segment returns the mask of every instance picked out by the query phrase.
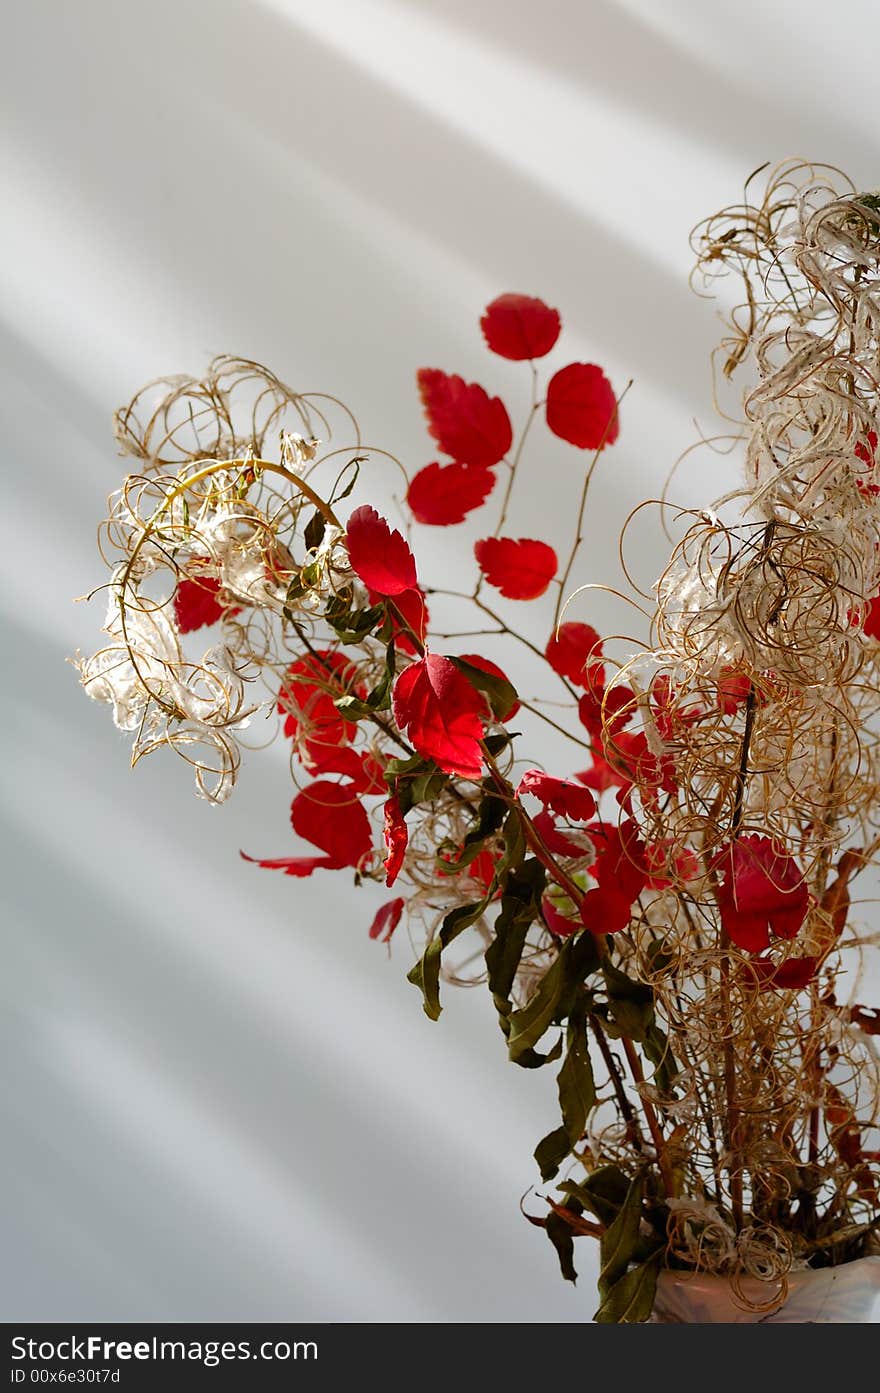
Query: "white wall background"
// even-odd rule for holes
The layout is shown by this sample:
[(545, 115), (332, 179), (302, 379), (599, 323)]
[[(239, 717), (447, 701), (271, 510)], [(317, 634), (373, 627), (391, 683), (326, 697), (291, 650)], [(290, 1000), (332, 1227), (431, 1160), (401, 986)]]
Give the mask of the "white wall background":
[[(402, 941), (391, 960), (365, 937), (372, 903), (334, 876), (301, 884), (243, 867), (237, 848), (278, 849), (290, 800), (280, 751), (255, 760), (231, 804), (216, 813), (194, 800), (186, 771), (168, 755), (128, 772), (126, 742), (79, 692), (65, 655), (95, 646), (100, 612), (70, 602), (98, 579), (93, 527), (121, 471), (110, 433), (110, 411), (152, 375), (199, 368), (218, 350), (261, 358), (297, 387), (332, 390), (355, 408), (366, 434), (417, 467), (431, 459), (413, 387), (414, 367), (427, 362), (493, 381), (515, 400), (522, 376), (484, 353), (475, 322), (482, 305), (507, 288), (541, 295), (564, 311), (568, 356), (601, 361), (618, 384), (633, 376), (621, 441), (598, 483), (582, 579), (614, 576), (616, 526), (634, 501), (657, 491), (673, 459), (712, 418), (706, 357), (717, 336), (714, 306), (688, 294), (688, 230), (702, 215), (733, 199), (755, 165), (796, 153), (841, 164), (864, 187), (880, 183), (875, 71), (880, 22), (873, 0), (778, 0), (733, 9), (714, 0), (171, 0), (29, 0), (6, 14), (0, 90), (4, 203), (0, 227), (0, 338), (5, 510), (0, 597), (5, 638), (3, 1050), (4, 1319), (585, 1320), (594, 1309), (592, 1252), (583, 1246), (579, 1289), (562, 1284), (547, 1240), (518, 1217), (517, 1201), (534, 1179), (530, 1149), (554, 1120), (553, 1080), (508, 1067), (488, 999), (451, 994), (438, 1026), (421, 1015)], [(570, 515), (572, 456), (560, 448), (543, 456), (515, 522), (541, 514), (546, 537)], [(419, 540), (425, 573), (466, 554), (469, 537), (426, 531)], [(702, 464), (685, 477), (695, 503), (717, 494), (721, 473)], [(659, 538), (644, 536), (646, 578), (663, 556)]]

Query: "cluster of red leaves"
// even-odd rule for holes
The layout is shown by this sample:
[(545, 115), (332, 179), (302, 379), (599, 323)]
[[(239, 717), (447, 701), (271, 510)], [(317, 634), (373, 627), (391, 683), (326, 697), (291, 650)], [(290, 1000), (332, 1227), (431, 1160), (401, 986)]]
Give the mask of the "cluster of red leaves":
[(206, 575), (198, 578), (184, 578), (178, 583), (173, 600), (173, 608), (178, 631), (183, 634), (217, 623), (224, 614), (233, 615), (239, 613), (239, 608), (225, 603), (220, 579)]
[(795, 939), (805, 920), (810, 904), (810, 895), (800, 868), (792, 856), (769, 837), (749, 834), (735, 841), (718, 856), (715, 869), (722, 871), (718, 894), (722, 927), (732, 943), (748, 952), (760, 954), (770, 946), (771, 936), (787, 940)]

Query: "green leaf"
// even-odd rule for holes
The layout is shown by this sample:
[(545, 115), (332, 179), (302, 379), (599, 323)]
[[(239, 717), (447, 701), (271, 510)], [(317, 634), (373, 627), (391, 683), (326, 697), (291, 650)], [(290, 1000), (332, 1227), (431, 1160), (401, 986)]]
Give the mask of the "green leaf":
[(520, 733), (505, 731), (489, 735), (485, 738), (483, 742), (487, 750), (493, 757), (497, 757), (513, 740)]
[(526, 846), (524, 831), (521, 817), (516, 809), (512, 809), (508, 814), (503, 825), (503, 834), (504, 850), (498, 866), (498, 874), (512, 875), (524, 861)]
[(641, 1171), (630, 1182), (625, 1199), (615, 1219), (600, 1240), (600, 1262), (599, 1291), (604, 1300), (618, 1280), (626, 1273), (638, 1244), (644, 1192), (644, 1175)]
[(408, 792), (409, 808), (422, 803), (432, 803), (449, 783), (449, 776), (434, 767), (415, 776), (408, 784)]
[[(328, 505), (332, 507), (349, 496), (355, 487), (359, 476), (360, 465), (368, 460), (366, 456), (354, 456), (342, 469), (335, 482)], [(352, 476), (350, 480), (341, 491), (337, 492), (348, 470), (352, 470)]]
[(546, 1182), (552, 1179), (557, 1173), (561, 1164), (570, 1153), (571, 1148), (566, 1128), (562, 1126), (555, 1129), (540, 1141), (534, 1151), (534, 1158), (537, 1164), (541, 1175), (542, 1181)]
[[(545, 1222), (545, 1230), (558, 1255), (561, 1273), (566, 1280), (576, 1283), (577, 1273), (573, 1263), (574, 1237), (572, 1229), (560, 1215), (551, 1210)], [(574, 1213), (580, 1212), (576, 1202), (570, 1202), (566, 1207), (571, 1208)]]
[(596, 1094), (591, 1060), (587, 1041), (585, 1004), (580, 1004), (569, 1018), (567, 1029), (567, 1048), (565, 1058), (557, 1080), (563, 1123), (571, 1148), (579, 1141), (585, 1129), (586, 1121), (596, 1102)]
[(345, 716), (357, 719), (371, 716), (376, 713), (387, 709), (390, 705), (390, 694), (396, 670), (395, 646), (393, 639), (387, 644), (385, 669), (379, 682), (363, 700), (348, 694), (335, 700), (334, 704)]
[(474, 687), (485, 695), (494, 716), (500, 720), (514, 705), (518, 700), (518, 695), (512, 684), (505, 678), (489, 673), (458, 657), (450, 657), (450, 661), (456, 666)]
[(306, 526), (303, 534), (306, 547), (308, 551), (317, 551), (325, 535), (326, 523), (324, 516), (320, 510), (316, 509)]
[(559, 1188), (565, 1193), (577, 1199), (606, 1227), (610, 1227), (619, 1213), (626, 1199), (629, 1188), (629, 1179), (619, 1167), (612, 1165), (605, 1165), (592, 1172), (585, 1181), (578, 1183), (568, 1180), (562, 1182)]
[(662, 1256), (662, 1248), (648, 1259), (624, 1274), (604, 1293), (603, 1300), (593, 1319), (595, 1323), (642, 1323), (649, 1320), (654, 1304), (657, 1280)]
[(442, 951), (467, 928), (478, 920), (490, 904), (495, 889), (494, 882), (480, 902), (456, 907), (447, 914), (439, 932), (426, 947), (422, 956), (407, 975), (408, 980), (422, 991), (424, 1012), (433, 1020), (438, 1019), (442, 1009), (439, 997), (439, 977)]
[(675, 1080), (679, 1071), (666, 1033), (653, 1021), (646, 1031), (642, 1046), (642, 1051), (647, 1059), (654, 1065), (653, 1082), (665, 1095), (671, 1095), (674, 1090)]
[(625, 1037), (639, 1042), (643, 1041), (654, 1020), (653, 991), (645, 984), (632, 979), (606, 960), (602, 966), (608, 999), (608, 1010), (606, 1032), (613, 1038)]
[(511, 1011), (510, 994), (520, 962), (528, 929), (538, 916), (540, 901), (546, 882), (546, 870), (536, 858), (529, 858), (519, 869), (508, 876), (501, 902), (500, 912), (494, 926), (494, 938), (485, 955), (488, 972), (488, 985), (502, 1020), (502, 1029)]
[(328, 622), (343, 643), (359, 643), (367, 634), (372, 633), (387, 616), (386, 607), (384, 603), (358, 609), (352, 607), (352, 591), (345, 589), (328, 601), (324, 614)]
[(567, 939), (550, 967), (545, 973), (531, 997), (524, 1007), (512, 1013), (509, 1018), (509, 1058), (516, 1063), (520, 1054), (536, 1045), (554, 1020), (565, 981), (566, 968), (573, 940)]

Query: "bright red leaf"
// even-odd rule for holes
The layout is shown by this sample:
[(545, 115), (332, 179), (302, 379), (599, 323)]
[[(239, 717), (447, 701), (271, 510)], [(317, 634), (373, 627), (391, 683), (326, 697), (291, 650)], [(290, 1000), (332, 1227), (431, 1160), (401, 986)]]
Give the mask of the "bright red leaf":
[(400, 921), (406, 901), (400, 896), (381, 906), (374, 917), (369, 933), (371, 939), (388, 942)]
[(594, 751), (593, 763), (587, 768), (574, 774), (574, 778), (596, 792), (601, 793), (611, 788), (621, 786), (619, 777), (604, 758), (604, 757)]
[(284, 734), (301, 742), (304, 760), (310, 764), (318, 764), (335, 749), (350, 742), (356, 734), (356, 724), (344, 720), (333, 699), (348, 694), (363, 694), (357, 682), (357, 668), (341, 653), (334, 650), (318, 650), (303, 655), (288, 667), (279, 695), (278, 710), (285, 717)]
[(645, 848), (639, 836), (635, 823), (627, 820), (616, 826), (601, 822), (588, 829), (596, 849), (596, 859), (588, 871), (597, 880), (597, 888), (586, 893), (581, 908), (581, 916), (586, 927), (596, 934), (613, 934), (627, 927), (631, 918), (633, 904), (647, 885), (649, 877), (645, 861)]
[(563, 622), (548, 642), (545, 651), (545, 657), (554, 671), (575, 685), (588, 689), (596, 685), (604, 686), (605, 671), (602, 665), (602, 642), (596, 631), (589, 625), (578, 622)]
[(355, 510), (349, 519), (346, 538), (351, 566), (366, 586), (384, 596), (395, 596), (416, 586), (417, 580), (415, 560), (405, 538), (369, 505), (363, 505)]
[(433, 760), (443, 771), (474, 779), (479, 778), (482, 767), (482, 755), (479, 744), (483, 734), (484, 698), (448, 658), (427, 653), (422, 659), (403, 671), (395, 681), (392, 696), (393, 716), (399, 729), (406, 733), (415, 750), (424, 757)]
[(543, 918), (550, 932), (559, 937), (569, 937), (583, 928), (583, 923), (579, 920), (574, 920), (563, 914), (547, 895), (542, 900), (541, 906)]
[(599, 367), (592, 364), (573, 363), (559, 370), (550, 381), (547, 392), (546, 409), (547, 424), (554, 434), (580, 448), (595, 450), (614, 443), (620, 434), (617, 404), (612, 386)]
[(518, 798), (530, 793), (546, 807), (574, 821), (587, 821), (596, 811), (595, 799), (587, 788), (575, 782), (551, 776), (536, 769), (529, 769), (523, 776), (516, 791)]
[(294, 798), (291, 808), (291, 824), (297, 834), (317, 847), (324, 854), (320, 856), (300, 856), (266, 859), (250, 857), (241, 852), (244, 859), (270, 869), (282, 869), (286, 874), (298, 877), (310, 876), (318, 868), (339, 869), (349, 866), (357, 867), (372, 849), (372, 837), (367, 813), (349, 785), (318, 781), (309, 785)]
[(548, 849), (553, 855), (569, 858), (583, 858), (593, 845), (585, 831), (559, 828), (551, 813), (545, 807), (532, 820), (535, 828)]
[(670, 754), (658, 755), (651, 749), (645, 731), (634, 732), (625, 730), (615, 732), (606, 739), (604, 753), (609, 766), (621, 787), (635, 785), (643, 801), (654, 806), (661, 792), (674, 793), (677, 788), (674, 757)]
[(772, 974), (764, 985), (764, 989), (801, 989), (810, 983), (815, 977), (820, 960), (814, 956), (789, 958), (775, 968)]
[(646, 844), (644, 860), (649, 876), (647, 888), (660, 889), (672, 884), (674, 879), (676, 883), (687, 882), (696, 879), (700, 873), (700, 865), (695, 853), (689, 848), (678, 848), (673, 840), (667, 839), (663, 843)]
[(407, 501), (415, 519), (423, 524), (444, 526), (461, 523), (467, 514), (480, 507), (492, 491), (497, 477), (491, 469), (485, 466), (455, 462), (443, 465), (435, 462), (430, 464), (418, 472), (409, 484)]
[(531, 600), (545, 593), (558, 568), (558, 561), (555, 551), (548, 544), (532, 539), (488, 538), (475, 542), (474, 551), (479, 566), (487, 582), (496, 588), (507, 598), (518, 600)]
[(239, 607), (230, 608), (221, 601), (221, 581), (217, 578), (206, 576), (198, 579), (184, 578), (179, 582), (174, 596), (173, 605), (177, 627), (181, 635), (218, 622), (225, 612), (231, 615), (238, 613)]
[(349, 745), (327, 746), (308, 766), (310, 773), (323, 777), (329, 774), (338, 774), (348, 779), (351, 791), (364, 796), (386, 795), (388, 786), (385, 779), (383, 765), (369, 750), (357, 751)]
[(387, 854), (384, 864), (386, 872), (386, 885), (390, 888), (394, 883), (402, 868), (408, 843), (408, 829), (396, 794), (387, 799), (384, 808), (384, 826), (383, 833)]
[(490, 398), (481, 385), (465, 383), (460, 376), (447, 374), (437, 369), (423, 368), (418, 371), (417, 380), (430, 434), (442, 452), (462, 464), (490, 467), (498, 463), (509, 451), (512, 441), (512, 427), (506, 408), (499, 398)]
[(581, 722), (594, 740), (600, 739), (604, 730), (614, 734), (625, 727), (635, 714), (635, 697), (632, 689), (623, 684), (608, 687), (598, 683), (590, 685), (578, 703), (578, 714)]
[(809, 892), (798, 864), (784, 848), (767, 836), (753, 835), (740, 838), (720, 855), (717, 863), (724, 871), (718, 895), (722, 926), (733, 943), (749, 952), (761, 953), (769, 946), (771, 932), (779, 938), (792, 939), (798, 934), (809, 908)]
[(541, 299), (508, 292), (498, 297), (489, 304), (480, 322), (484, 337), (490, 350), (507, 359), (517, 361), (539, 358), (550, 352), (559, 337), (561, 322), (559, 312), (548, 306)]
[[(490, 675), (498, 678), (504, 681), (509, 682), (506, 674), (495, 663), (481, 655), (471, 654), (460, 655), (462, 660)], [(513, 719), (520, 709), (520, 701), (515, 701), (506, 711), (499, 715), (498, 719), (505, 723)]]

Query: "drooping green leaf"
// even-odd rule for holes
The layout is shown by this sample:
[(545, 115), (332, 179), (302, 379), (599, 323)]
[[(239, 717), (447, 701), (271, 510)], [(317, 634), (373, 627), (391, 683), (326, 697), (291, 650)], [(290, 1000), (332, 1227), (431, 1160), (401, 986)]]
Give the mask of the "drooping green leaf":
[(612, 1224), (623, 1206), (629, 1189), (629, 1179), (619, 1167), (609, 1164), (596, 1169), (583, 1182), (563, 1181), (559, 1188), (569, 1196), (578, 1199), (606, 1228)]
[(612, 1038), (624, 1037), (638, 1042), (643, 1041), (654, 1019), (653, 992), (648, 985), (632, 979), (615, 967), (606, 959), (602, 966), (608, 1000), (605, 1029)]
[(439, 996), (439, 978), (442, 952), (463, 931), (478, 920), (490, 904), (495, 888), (493, 882), (483, 899), (478, 902), (456, 907), (445, 916), (440, 931), (425, 949), (421, 958), (407, 975), (409, 981), (419, 988), (423, 995), (423, 1009), (432, 1020), (438, 1019), (442, 1009)]
[(546, 870), (536, 858), (529, 858), (515, 871), (508, 875), (498, 917), (493, 928), (494, 937), (485, 955), (489, 975), (488, 984), (502, 1020), (502, 1029), (510, 1013), (510, 994), (520, 962), (528, 929), (538, 916), (541, 896), (546, 882)]
[(496, 758), (506, 747), (510, 745), (519, 732), (503, 730), (503, 731), (486, 736), (483, 742), (490, 755)]
[(672, 1094), (676, 1077), (679, 1071), (666, 1034), (653, 1020), (646, 1031), (642, 1044), (642, 1050), (647, 1059), (654, 1065), (653, 1082), (660, 1091), (667, 1096)]
[(625, 1273), (605, 1291), (601, 1304), (593, 1318), (596, 1323), (642, 1323), (649, 1320), (654, 1304), (657, 1280), (662, 1258), (662, 1249), (648, 1259)]
[(521, 1054), (535, 1046), (553, 1022), (565, 981), (565, 972), (573, 940), (568, 938), (563, 945), (554, 961), (541, 979), (536, 989), (524, 1007), (511, 1013), (509, 1018), (508, 1049), (510, 1061), (517, 1062)]
[(395, 645), (393, 639), (387, 644), (385, 668), (381, 679), (364, 700), (348, 695), (335, 699), (334, 704), (347, 718), (359, 719), (367, 717), (387, 709), (390, 705), (390, 694), (396, 671)]
[[(361, 464), (366, 462), (368, 456), (354, 456), (342, 469), (336, 479), (329, 501), (331, 507), (343, 500), (351, 494), (357, 483)], [(351, 470), (351, 478), (343, 485), (346, 474)]]
[(320, 510), (316, 509), (306, 526), (303, 534), (306, 547), (308, 551), (317, 551), (324, 537), (326, 528), (326, 519)]
[(521, 818), (517, 809), (512, 809), (508, 814), (503, 825), (503, 838), (504, 850), (498, 865), (498, 872), (499, 876), (505, 875), (509, 876), (515, 872), (523, 862), (525, 856), (526, 846), (525, 837)]
[(567, 1047), (565, 1057), (558, 1076), (558, 1093), (563, 1122), (571, 1148), (579, 1141), (585, 1129), (586, 1121), (596, 1102), (596, 1093), (591, 1060), (587, 1040), (585, 1004), (581, 1003), (570, 1015), (567, 1028)]
[(488, 672), (458, 657), (451, 657), (450, 661), (458, 668), (474, 687), (486, 696), (493, 714), (497, 719), (501, 719), (518, 702), (518, 695), (514, 687), (507, 679)]
[(493, 783), (486, 781), (482, 786), (477, 820), (468, 831), (460, 848), (449, 842), (439, 848), (438, 868), (442, 874), (452, 874), (469, 865), (485, 850), (487, 841), (497, 833), (505, 819), (507, 805), (498, 795)]
[(615, 1219), (600, 1240), (600, 1262), (599, 1291), (604, 1300), (612, 1288), (626, 1272), (632, 1260), (638, 1242), (644, 1192), (644, 1173), (640, 1172), (630, 1182), (625, 1199)]
[(571, 1147), (565, 1126), (560, 1126), (549, 1133), (539, 1142), (534, 1152), (534, 1158), (537, 1164), (541, 1175), (542, 1181), (546, 1182), (552, 1179), (557, 1173), (561, 1164), (570, 1153)]
[[(558, 1213), (552, 1211), (548, 1214), (545, 1224), (546, 1232), (558, 1255), (561, 1273), (564, 1279), (576, 1283), (577, 1273), (573, 1263), (574, 1237), (572, 1229)], [(576, 1202), (569, 1202), (568, 1207), (575, 1213), (580, 1212)]]

